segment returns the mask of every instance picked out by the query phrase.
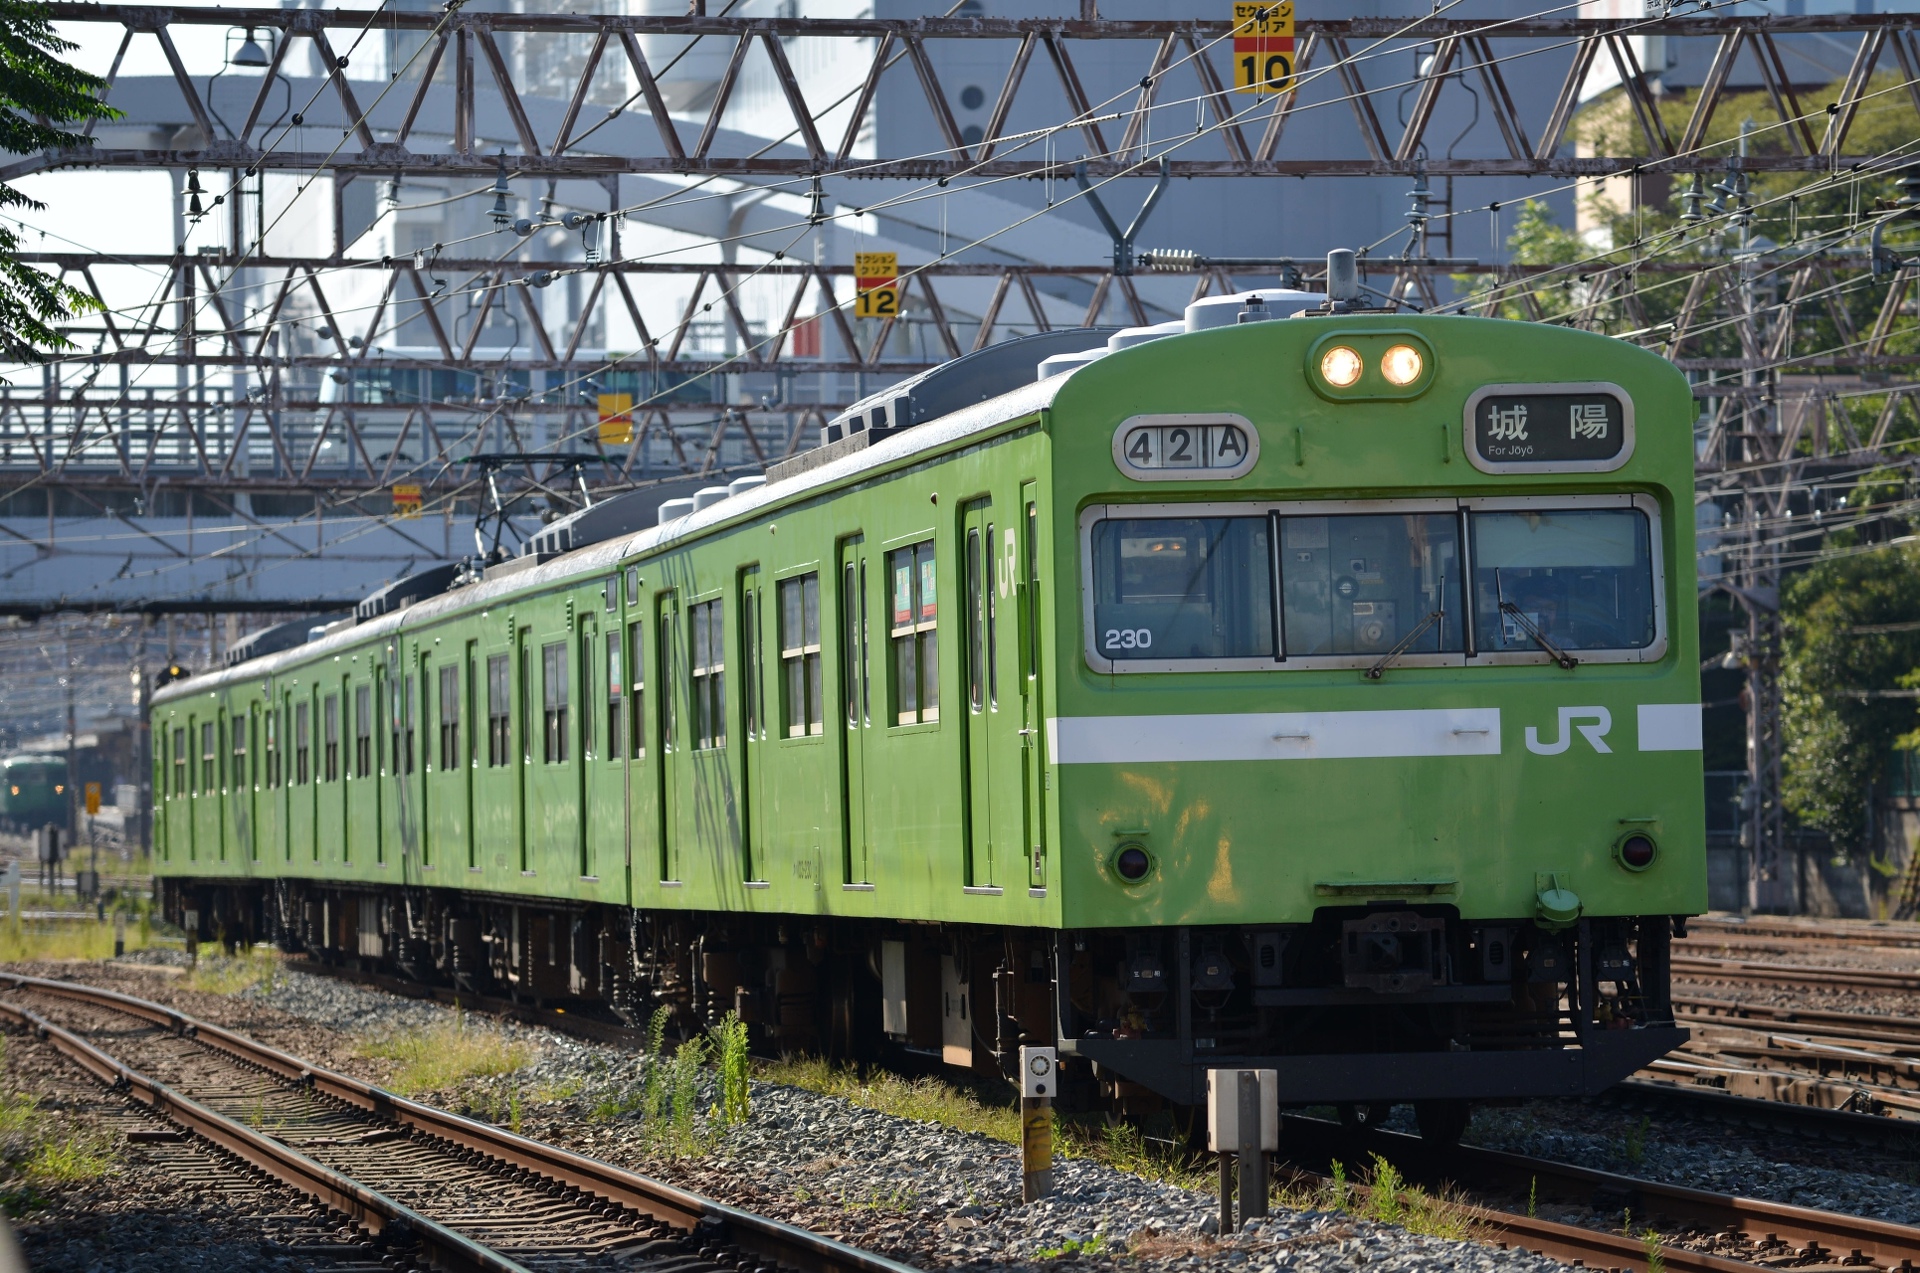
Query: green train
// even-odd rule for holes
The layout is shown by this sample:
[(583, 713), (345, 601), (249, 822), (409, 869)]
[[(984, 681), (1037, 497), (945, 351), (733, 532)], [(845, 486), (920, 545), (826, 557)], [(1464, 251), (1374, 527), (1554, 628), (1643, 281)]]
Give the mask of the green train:
[(320, 958), (636, 1020), (665, 1004), (685, 1030), (737, 1011), (764, 1047), (1010, 1073), (1023, 1043), (1058, 1047), (1062, 1102), (1137, 1111), (1202, 1104), (1210, 1067), (1275, 1069), (1284, 1104), (1336, 1103), (1357, 1119), (1411, 1101), (1431, 1135), (1457, 1133), (1467, 1102), (1597, 1092), (1682, 1042), (1669, 1005), (1669, 936), (1706, 902), (1692, 507), (1692, 396), (1671, 364), (1618, 340), (1539, 324), (1370, 310), (1351, 300), (1273, 290), (1197, 301), (1183, 320), (1153, 328), (1046, 333), (976, 352), (858, 403), (828, 425), (821, 446), (752, 479), (652, 510), (636, 492), (551, 524), (514, 559), (404, 579), (327, 626), (270, 633), (220, 671), (164, 687), (153, 700), (158, 872), (169, 917), (226, 940), (272, 939)]
[(50, 823), (65, 827), (68, 821), (67, 764), (64, 757), (22, 754), (0, 759), (0, 824), (17, 833), (34, 832)]

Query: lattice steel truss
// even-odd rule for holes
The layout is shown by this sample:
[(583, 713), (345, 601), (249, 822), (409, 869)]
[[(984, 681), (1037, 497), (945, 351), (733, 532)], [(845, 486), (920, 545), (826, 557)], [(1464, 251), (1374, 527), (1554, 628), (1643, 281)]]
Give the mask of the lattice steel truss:
[[(517, 147), (513, 168), (526, 176), (589, 178), (625, 173), (800, 177), (840, 174), (897, 178), (1066, 176), (1064, 163), (1005, 130), (1037, 61), (1050, 65), (1095, 176), (1129, 171), (1145, 157), (1144, 108), (1174, 95), (1197, 97), (1220, 126), (1213, 146), (1172, 160), (1173, 176), (1382, 175), (1424, 170), (1435, 176), (1719, 171), (1724, 161), (1700, 150), (1742, 50), (1750, 52), (1783, 115), (1803, 117), (1779, 42), (1797, 35), (1853, 36), (1859, 42), (1839, 100), (1820, 128), (1796, 124), (1790, 153), (1753, 157), (1748, 169), (1818, 171), (1851, 162), (1846, 143), (1871, 75), (1884, 61), (1898, 66), (1920, 106), (1920, 46), (1900, 18), (1885, 15), (1689, 16), (1624, 20), (1300, 18), (1298, 71), (1334, 67), (1368, 153), (1363, 159), (1289, 156), (1288, 129), (1299, 94), (1253, 111), (1231, 93), (1228, 21), (1099, 19), (1085, 3), (1081, 19), (964, 17), (903, 20), (382, 12), (378, 29), (419, 33), (427, 39), (421, 75), (402, 92), (380, 92), (347, 76), (338, 48), (368, 25), (365, 12), (326, 9), (163, 8), (59, 2), (47, 7), (57, 21), (118, 24), (124, 32), (114, 70), (139, 35), (157, 39), (205, 143), (194, 149), (100, 149), (49, 153), (0, 169), (0, 179), (61, 166), (278, 168), (372, 173), (493, 174), (496, 159), (474, 148), (476, 109), (497, 94)], [(278, 32), (271, 68), (240, 127), (225, 137), (175, 49), (172, 31), (190, 24)], [(294, 151), (260, 144), (272, 75), (296, 39), (311, 42), (337, 101), (333, 126), (351, 134), (337, 151)], [(496, 37), (510, 33), (574, 37), (589, 46), (567, 107), (552, 135), (541, 136)], [(663, 34), (723, 40), (731, 49), (717, 92), (697, 133), (673, 116), (638, 37)], [(900, 63), (918, 80), (946, 146), (942, 155), (860, 157), (854, 154), (884, 74)], [(804, 39), (859, 41), (871, 48), (867, 72), (838, 136), (824, 135), (794, 73), (785, 44)], [(744, 60), (763, 51), (791, 112), (792, 147), (756, 154), (715, 153)], [(594, 78), (610, 60), (628, 65), (655, 134), (650, 154), (587, 154), (577, 137)], [(1716, 49), (1698, 100), (1678, 138), (1663, 123), (1630, 39), (1645, 36), (1711, 38)], [(1009, 67), (981, 141), (965, 141), (936, 68), (940, 46), (984, 40), (1010, 46)], [(1626, 84), (1649, 154), (1580, 156), (1561, 153), (1583, 88), (1599, 66)], [(1438, 101), (1470, 75), (1482, 85), (1504, 146), (1500, 152), (1435, 158), (1420, 153)], [(1090, 98), (1074, 55), (1096, 40), (1138, 45), (1141, 85), (1133, 101), (1102, 108)], [(1408, 87), (1367, 56), (1381, 47), (1430, 47), (1436, 59), (1403, 126), (1390, 126), (1380, 105)], [(1565, 64), (1559, 91), (1538, 100), (1513, 92), (1502, 64), (1529, 53)], [(452, 154), (422, 153), (407, 147), (416, 131), (453, 137)]]

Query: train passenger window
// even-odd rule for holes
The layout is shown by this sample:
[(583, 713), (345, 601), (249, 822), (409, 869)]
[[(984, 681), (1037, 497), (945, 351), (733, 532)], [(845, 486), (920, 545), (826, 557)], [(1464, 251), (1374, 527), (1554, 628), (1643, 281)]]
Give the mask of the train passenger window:
[(709, 749), (724, 747), (726, 740), (724, 677), (724, 633), (722, 600), (715, 600), (690, 606), (692, 652), (691, 675), (691, 700), (695, 749)]
[(617, 630), (606, 634), (607, 734), (606, 756), (609, 760), (620, 761), (626, 756), (623, 711), (624, 707), (621, 635)]
[(461, 767), (459, 728), (459, 669), (457, 664), (449, 664), (439, 669), (438, 676), (439, 710), (439, 761), (442, 772), (451, 772)]
[(405, 773), (410, 774), (414, 771), (415, 757), (415, 713), (416, 677), (409, 675), (404, 678), (404, 687), (401, 693), (400, 714), (402, 726), (402, 743), (401, 756)]
[(779, 582), (779, 639), (784, 691), (783, 722), (787, 738), (823, 734), (824, 712), (819, 611), (819, 573), (813, 572)]
[(1455, 512), (1318, 516), (1283, 515), (1280, 519), (1280, 574), (1282, 579), (1284, 650), (1288, 658), (1328, 655), (1383, 654), (1407, 642), (1402, 654), (1464, 652), (1465, 644), (1458, 518)]
[[(645, 752), (645, 691), (644, 622), (636, 621), (628, 625), (629, 649), (628, 653), (632, 670), (630, 719), (631, 723), (630, 754), (633, 758), (642, 758)], [(637, 576), (632, 582), (636, 591), (630, 594), (637, 602)]]
[(488, 656), (487, 665), (488, 762), (490, 767), (500, 767), (511, 763), (511, 702), (508, 654)]
[(1638, 650), (1653, 644), (1656, 634), (1651, 536), (1648, 516), (1637, 508), (1471, 511), (1476, 645), (1485, 653), (1517, 652), (1546, 653), (1548, 646), (1564, 650)]
[(566, 645), (562, 642), (545, 645), (542, 649), (544, 729), (543, 736), (543, 759), (548, 764), (565, 763), (567, 759), (568, 683)]
[(311, 773), (310, 750), (310, 712), (308, 703), (302, 702), (295, 707), (295, 732), (296, 782), (302, 786), (309, 782)]
[(1094, 593), (1094, 650), (1107, 660), (1271, 659), (1276, 655), (1269, 520), (1265, 516), (1160, 518), (1101, 519), (1092, 528), (1091, 552)]
[(230, 785), (237, 790), (245, 788), (248, 784), (248, 733), (250, 728), (251, 712), (235, 717), (230, 722), (230, 750), (231, 756)]
[(217, 756), (214, 722), (202, 722), (201, 736), (202, 752), (202, 774), (200, 790), (207, 793), (215, 791), (217, 787), (216, 778)]
[(606, 611), (611, 612), (618, 608), (620, 591), (620, 578), (617, 574), (607, 577), (603, 586), (603, 592)]
[(373, 770), (373, 754), (374, 718), (371, 687), (362, 685), (354, 689), (354, 716), (355, 746), (353, 776), (357, 778), (371, 777)]
[(629, 606), (637, 605), (640, 600), (641, 577), (639, 571), (636, 567), (626, 570), (626, 601)]
[(339, 744), (340, 740), (339, 717), (339, 695), (327, 695), (323, 702), (323, 751), (324, 781), (331, 782), (339, 779)]
[(172, 755), (174, 775), (173, 780), (173, 794), (177, 796), (186, 795), (188, 786), (188, 749), (186, 729), (177, 726), (173, 731)]
[(937, 574), (932, 540), (888, 554), (891, 595), (889, 631), (893, 652), (895, 711), (896, 724), (908, 724), (938, 720), (939, 710)]

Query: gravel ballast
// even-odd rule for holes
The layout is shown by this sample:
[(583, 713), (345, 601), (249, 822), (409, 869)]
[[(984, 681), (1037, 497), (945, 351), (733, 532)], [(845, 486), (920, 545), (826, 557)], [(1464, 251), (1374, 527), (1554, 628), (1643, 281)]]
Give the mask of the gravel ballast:
[[(1552, 1261), (1482, 1245), (1423, 1237), (1340, 1213), (1286, 1210), (1224, 1242), (1213, 1233), (1217, 1202), (1210, 1196), (1079, 1159), (1057, 1160), (1055, 1197), (1022, 1206), (1017, 1150), (989, 1137), (899, 1117), (801, 1088), (755, 1081), (751, 1121), (719, 1138), (706, 1156), (671, 1157), (633, 1109), (646, 1066), (638, 1053), (528, 1026), (487, 1024), (535, 1049), (532, 1066), (511, 1077), (477, 1080), (438, 1100), (505, 1123), (518, 1110), (523, 1132), (928, 1268), (1115, 1267), (1151, 1271), (1220, 1265), (1254, 1272), (1353, 1268), (1491, 1270), (1559, 1268)], [(1601, 1103), (1544, 1103), (1478, 1112), (1468, 1139), (1475, 1143), (1621, 1171), (1647, 1178), (1920, 1224), (1920, 1195), (1905, 1164), (1778, 1137), (1749, 1136), (1715, 1124), (1670, 1120), (1652, 1127)], [(355, 1054), (356, 1044), (372, 1037), (445, 1025), (450, 1008), (290, 971), (230, 998), (194, 992), (158, 968), (138, 969), (117, 965), (64, 966), (57, 973), (158, 999), (328, 1065), (381, 1083), (391, 1064)], [(147, 962), (178, 962), (179, 956), (148, 953)], [(704, 1112), (714, 1095), (703, 1090), (695, 1104)]]
[[(1540, 1257), (1469, 1242), (1431, 1238), (1337, 1212), (1283, 1210), (1223, 1240), (1217, 1234), (1217, 1201), (1211, 1196), (1080, 1159), (1057, 1159), (1053, 1197), (1023, 1205), (1016, 1147), (983, 1135), (899, 1117), (800, 1088), (755, 1080), (750, 1121), (713, 1139), (705, 1155), (666, 1156), (632, 1107), (644, 1074), (645, 1060), (635, 1052), (522, 1025), (486, 1024), (537, 1049), (533, 1066), (511, 1077), (476, 1081), (461, 1092), (470, 1112), (507, 1121), (517, 1106), (521, 1131), (926, 1268), (996, 1270), (1044, 1266), (1172, 1272), (1205, 1265), (1257, 1272), (1352, 1269), (1545, 1272), (1562, 1266)], [(406, 999), (332, 979), (290, 971), (228, 998), (195, 992), (171, 974), (182, 958), (174, 952), (147, 952), (116, 964), (20, 969), (90, 981), (158, 1000), (378, 1083), (384, 1065), (355, 1054), (355, 1042), (395, 1032), (428, 1030), (448, 1023), (453, 1011), (434, 1002)], [(705, 1079), (696, 1106), (705, 1112), (715, 1097)]]

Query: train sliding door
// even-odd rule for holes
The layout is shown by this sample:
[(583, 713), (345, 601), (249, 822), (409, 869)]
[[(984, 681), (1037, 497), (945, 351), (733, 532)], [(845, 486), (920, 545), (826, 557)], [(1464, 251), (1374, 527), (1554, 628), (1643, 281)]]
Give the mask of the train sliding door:
[(979, 500), (967, 506), (962, 526), (961, 563), (964, 597), (966, 716), (966, 887), (999, 890), (1013, 862), (1026, 857), (1025, 825), (1028, 800), (1024, 789), (1024, 704), (1013, 700), (1025, 686), (1019, 682), (1018, 632), (1003, 631), (1002, 612), (1015, 613), (1009, 604), (1019, 567), (1016, 526), (997, 523), (991, 501)]
[(1025, 483), (1018, 513), (1020, 528), (1018, 552), (1013, 564), (1021, 568), (1014, 587), (1019, 598), (1020, 635), (1020, 749), (1024, 799), (1024, 846), (1027, 852), (1028, 887), (1043, 888), (1047, 885), (1047, 765), (1042, 673), (1044, 644), (1042, 627), (1040, 530), (1036, 483)]
[(676, 594), (662, 591), (657, 601), (655, 646), (659, 744), (656, 750), (655, 778), (658, 795), (658, 881), (679, 883), (680, 832), (677, 823), (682, 793), (682, 754), (685, 744), (680, 728), (682, 706), (679, 700), (680, 678), (676, 675), (682, 643), (679, 632), (679, 609)]
[(852, 536), (842, 541), (839, 556), (839, 591), (843, 741), (843, 884), (868, 883), (873, 820), (869, 778), (869, 750), (872, 745), (873, 717), (868, 584), (868, 558), (863, 536)]

